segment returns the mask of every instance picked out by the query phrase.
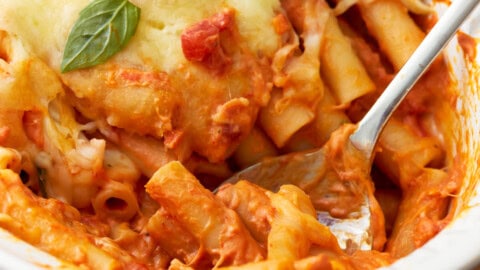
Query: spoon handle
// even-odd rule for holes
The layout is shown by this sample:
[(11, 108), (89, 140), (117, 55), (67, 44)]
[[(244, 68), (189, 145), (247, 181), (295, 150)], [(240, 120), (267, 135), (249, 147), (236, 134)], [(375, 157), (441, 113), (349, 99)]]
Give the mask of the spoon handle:
[(451, 5), (401, 69), (369, 111), (359, 123), (354, 133), (350, 136), (350, 140), (355, 147), (364, 153), (365, 157), (370, 160), (377, 140), (386, 122), (417, 81), (453, 36), (461, 25), (472, 12), (480, 0), (455, 0)]

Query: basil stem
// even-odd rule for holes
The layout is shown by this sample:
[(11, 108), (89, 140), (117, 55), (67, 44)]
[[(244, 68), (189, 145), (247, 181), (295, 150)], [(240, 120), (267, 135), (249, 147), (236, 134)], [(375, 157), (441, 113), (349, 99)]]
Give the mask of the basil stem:
[(134, 34), (136, 30), (140, 16), (140, 9), (127, 0), (94, 0), (80, 12), (79, 16), (70, 33), (66, 44), (61, 65), (61, 71), (66, 72), (74, 70), (94, 66), (103, 63), (123, 48)]

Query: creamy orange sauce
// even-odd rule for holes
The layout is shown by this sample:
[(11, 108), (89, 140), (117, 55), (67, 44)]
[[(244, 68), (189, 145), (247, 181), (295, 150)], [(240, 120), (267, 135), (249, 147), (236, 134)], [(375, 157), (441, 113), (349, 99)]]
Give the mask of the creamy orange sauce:
[(475, 39), (469, 35), (464, 33), (465, 32), (460, 32), (456, 35), (458, 35), (458, 41), (465, 55), (469, 60), (473, 62), (477, 55), (476, 46), (477, 43)]

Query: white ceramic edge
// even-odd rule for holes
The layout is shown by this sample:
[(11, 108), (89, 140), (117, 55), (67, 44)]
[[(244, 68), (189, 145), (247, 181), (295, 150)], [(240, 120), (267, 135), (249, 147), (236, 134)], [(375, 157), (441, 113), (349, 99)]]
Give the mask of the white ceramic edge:
[(480, 265), (480, 207), (474, 207), (466, 211), (463, 211), (456, 220), (422, 247), (408, 256), (397, 261), (388, 267), (381, 269), (396, 270), (402, 270), (406, 269), (413, 270), (419, 269), (423, 270), (428, 269), (442, 270), (465, 269), (473, 269)]
[(35, 269), (63, 269), (66, 265), (59, 259), (49, 254), (38, 249), (14, 236), (6, 230), (0, 228), (0, 269), (14, 269), (18, 270)]
[[(458, 217), (446, 228), (421, 248), (404, 258), (400, 259), (390, 266), (382, 268), (386, 270), (421, 269), (435, 269), (439, 270), (464, 269), (470, 269), (480, 264), (480, 194), (479, 191), (471, 201), (479, 204), (478, 207), (473, 206), (461, 212)], [(57, 269), (66, 267), (62, 261), (24, 242), (3, 229), (0, 229), (0, 269)], [(476, 14), (472, 16), (471, 23), (463, 27), (467, 33), (480, 37), (480, 9), (477, 8)], [(480, 134), (480, 121), (476, 121), (478, 130), (478, 134)], [(479, 184), (477, 191), (480, 189)], [(477, 62), (480, 63), (479, 58)]]

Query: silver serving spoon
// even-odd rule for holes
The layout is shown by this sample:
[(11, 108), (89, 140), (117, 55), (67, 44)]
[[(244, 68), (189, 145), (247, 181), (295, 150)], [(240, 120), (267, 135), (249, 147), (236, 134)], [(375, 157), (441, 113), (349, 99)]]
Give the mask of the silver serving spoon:
[[(281, 185), (293, 183), (307, 192), (311, 196), (316, 207), (319, 221), (330, 227), (331, 231), (335, 234), (341, 247), (345, 249), (355, 249), (370, 250), (374, 244), (373, 233), (377, 221), (374, 208), (379, 206), (373, 197), (373, 191), (364, 180), (369, 178), (375, 145), (382, 130), (389, 118), (417, 81), (453, 36), (461, 25), (478, 4), (480, 0), (456, 0), (443, 15), (375, 103), (349, 136), (345, 136), (342, 145), (343, 153), (332, 153), (332, 145), (340, 143), (330, 141), (322, 148), (314, 151), (297, 153), (267, 159), (239, 172), (223, 183), (233, 183), (244, 179), (270, 190), (277, 190)], [(332, 212), (336, 212), (336, 204), (356, 197), (357, 201), (364, 202), (356, 210), (345, 215), (341, 213), (332, 216)], [(352, 171), (352, 167), (347, 164), (333, 164), (331, 158), (342, 160), (355, 159), (356, 168)], [(331, 202), (331, 206), (319, 205), (315, 204), (315, 196), (319, 196), (325, 202)]]

